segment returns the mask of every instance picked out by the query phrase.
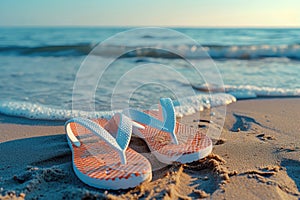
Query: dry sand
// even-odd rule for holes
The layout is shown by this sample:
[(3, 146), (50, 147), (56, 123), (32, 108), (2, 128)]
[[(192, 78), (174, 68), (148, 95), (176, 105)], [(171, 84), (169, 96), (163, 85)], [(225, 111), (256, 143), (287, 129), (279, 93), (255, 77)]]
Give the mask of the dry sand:
[[(0, 170), (0, 199), (8, 199), (12, 198), (27, 199), (88, 199), (107, 198), (116, 199), (120, 198), (169, 199), (191, 199), (196, 198), (219, 199), (300, 199), (300, 98), (289, 99), (247, 100), (228, 105), (225, 124), (220, 138), (214, 141), (215, 145), (212, 153), (208, 158), (189, 164), (175, 164), (167, 166), (160, 163), (150, 154), (148, 149), (143, 141), (137, 138), (132, 138), (130, 146), (144, 155), (149, 159), (153, 167), (153, 180), (149, 183), (145, 183), (133, 189), (117, 191), (107, 191), (95, 189), (84, 184), (76, 177), (72, 170), (71, 154), (65, 138), (63, 126), (27, 125), (22, 121), (21, 125), (8, 123), (7, 117), (0, 117)], [(201, 119), (210, 120), (210, 113), (207, 111), (180, 119), (185, 123), (194, 127), (199, 127), (198, 119), (201, 114)], [(213, 126), (214, 123), (200, 122), (201, 129), (206, 130), (208, 126)]]

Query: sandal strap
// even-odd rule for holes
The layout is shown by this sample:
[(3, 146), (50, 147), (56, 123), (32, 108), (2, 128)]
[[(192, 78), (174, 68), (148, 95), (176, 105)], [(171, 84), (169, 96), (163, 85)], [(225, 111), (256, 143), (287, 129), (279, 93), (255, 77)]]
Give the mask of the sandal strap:
[(98, 124), (88, 119), (82, 118), (73, 118), (67, 121), (65, 125), (66, 130), (68, 138), (69, 138), (74, 145), (78, 147), (80, 146), (80, 142), (74, 134), (69, 125), (71, 123), (76, 123), (86, 128), (92, 132), (93, 134), (97, 136), (104, 141), (111, 147), (119, 153), (121, 160), (121, 164), (126, 164), (126, 157), (125, 152), (128, 146), (131, 137), (132, 131), (132, 122), (129, 118), (124, 115), (118, 113), (110, 120), (116, 120), (116, 118), (118, 122), (117, 124), (118, 126), (117, 137), (115, 138), (105, 129)]
[(160, 120), (144, 112), (134, 109), (127, 109), (123, 111), (123, 115), (124, 114), (133, 120), (139, 123), (141, 123), (166, 132), (170, 133), (170, 135), (174, 144), (178, 144), (178, 141), (175, 133), (176, 119), (175, 111), (173, 103), (171, 99), (169, 98), (161, 98), (160, 101), (159, 105), (160, 113), (160, 118), (163, 120)]

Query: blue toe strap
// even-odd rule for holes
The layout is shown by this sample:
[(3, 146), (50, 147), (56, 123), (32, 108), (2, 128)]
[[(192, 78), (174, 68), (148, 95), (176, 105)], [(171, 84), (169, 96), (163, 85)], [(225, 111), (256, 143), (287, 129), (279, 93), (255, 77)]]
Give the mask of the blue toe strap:
[[(68, 137), (71, 141), (72, 143), (78, 147), (82, 144), (79, 143), (81, 143), (74, 134), (70, 126), (70, 123), (75, 123), (80, 125), (91, 131), (94, 135), (98, 136), (99, 138), (100, 139), (104, 141), (111, 147), (119, 153), (121, 161), (122, 164), (126, 164), (126, 157), (125, 152), (129, 144), (130, 138), (131, 138), (132, 128), (132, 122), (129, 118), (124, 115), (118, 113), (116, 114), (115, 114), (114, 118), (116, 118), (118, 122), (118, 128), (117, 137), (115, 138), (105, 129), (98, 124), (88, 119), (82, 118), (73, 118), (67, 121), (65, 125), (66, 132)], [(114, 120), (116, 119), (112, 119), (110, 120)]]
[(147, 114), (144, 112), (134, 109), (128, 109), (123, 111), (123, 114), (127, 115), (128, 117), (137, 122), (140, 123), (150, 126), (154, 128), (162, 130), (162, 131), (170, 133), (170, 135), (174, 144), (178, 144), (178, 141), (175, 132), (176, 121), (176, 117), (173, 103), (171, 99), (169, 98), (161, 98), (160, 101), (159, 110), (162, 120), (160, 120), (152, 116)]

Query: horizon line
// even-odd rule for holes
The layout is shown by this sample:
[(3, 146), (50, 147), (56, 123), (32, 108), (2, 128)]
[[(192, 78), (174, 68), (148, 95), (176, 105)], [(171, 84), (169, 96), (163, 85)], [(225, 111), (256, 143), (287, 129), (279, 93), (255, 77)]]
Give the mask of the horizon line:
[(151, 27), (170, 28), (219, 28), (239, 28), (243, 29), (243, 28), (247, 29), (250, 28), (248, 29), (254, 28), (252, 29), (259, 28), (264, 28), (268, 29), (277, 28), (286, 29), (293, 28), (297, 29), (300, 28), (300, 24), (299, 26), (245, 26), (198, 26), (178, 25), (174, 26), (166, 25), (159, 26), (155, 25), (150, 25), (146, 26), (140, 25), (133, 26), (125, 25), (0, 25), (0, 28), (49, 28), (60, 28), (64, 27), (69, 28), (142, 28)]

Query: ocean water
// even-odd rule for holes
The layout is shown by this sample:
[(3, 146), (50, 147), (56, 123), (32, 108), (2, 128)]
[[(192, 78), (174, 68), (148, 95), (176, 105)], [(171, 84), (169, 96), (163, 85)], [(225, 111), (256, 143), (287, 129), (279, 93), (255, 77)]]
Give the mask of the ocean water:
[[(248, 98), (300, 96), (300, 29), (237, 29), (176, 28), (171, 30), (161, 29), (142, 29), (134, 30), (127, 28), (64, 28), (45, 27), (41, 28), (0, 28), (0, 113), (20, 117), (51, 120), (64, 120), (76, 116), (102, 117), (109, 116), (115, 111), (128, 107), (135, 107), (143, 109), (154, 108), (160, 97), (171, 97), (176, 105), (176, 111), (178, 115), (190, 114), (198, 110), (231, 103), (238, 99)], [(103, 69), (104, 63), (107, 68)]]

